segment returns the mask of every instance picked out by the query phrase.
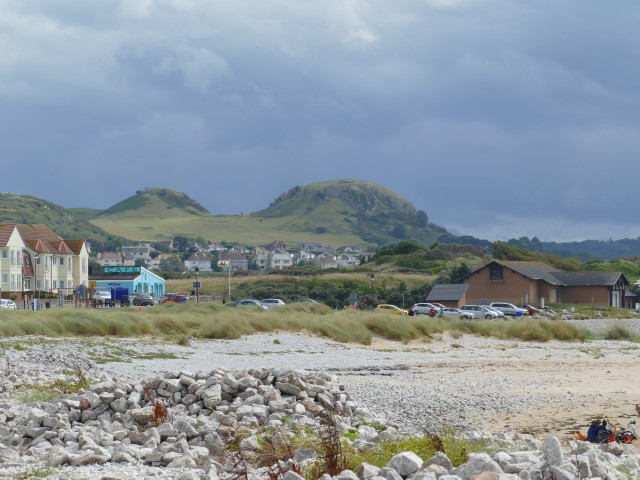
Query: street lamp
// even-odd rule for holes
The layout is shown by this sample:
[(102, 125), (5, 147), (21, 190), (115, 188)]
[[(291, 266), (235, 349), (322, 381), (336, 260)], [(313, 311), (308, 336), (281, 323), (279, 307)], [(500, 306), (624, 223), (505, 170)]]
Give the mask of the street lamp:
[(297, 284), (297, 278), (300, 273), (301, 272), (296, 271), (292, 271), (289, 275), (294, 281), (294, 296), (296, 303), (298, 299), (297, 297), (298, 293)]
[(371, 291), (372, 307), (375, 303), (374, 292), (374, 283), (375, 275), (373, 274), (369, 274), (368, 277), (370, 279), (371, 283)]
[(190, 268), (190, 272), (195, 276), (196, 280), (194, 283), (194, 286), (196, 290), (196, 301), (198, 304), (199, 300), (199, 290), (200, 284), (198, 278), (199, 267), (195, 266)]

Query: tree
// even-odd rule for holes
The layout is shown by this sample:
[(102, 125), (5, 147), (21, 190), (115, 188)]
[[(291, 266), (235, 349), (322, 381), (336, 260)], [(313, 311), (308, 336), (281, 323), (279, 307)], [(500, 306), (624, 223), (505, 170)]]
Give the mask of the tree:
[(449, 278), (449, 283), (458, 283), (456, 284), (462, 283), (462, 278), (471, 273), (471, 269), (464, 261), (461, 265), (454, 267), (451, 271)]
[(167, 258), (162, 259), (159, 265), (159, 270), (167, 272), (181, 272), (185, 271), (185, 265), (177, 256), (172, 256)]

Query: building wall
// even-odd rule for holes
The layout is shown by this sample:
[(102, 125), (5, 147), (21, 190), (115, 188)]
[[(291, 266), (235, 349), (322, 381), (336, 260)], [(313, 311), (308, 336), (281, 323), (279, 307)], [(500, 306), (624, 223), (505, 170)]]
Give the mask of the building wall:
[(539, 303), (539, 290), (537, 282), (529, 279), (521, 274), (513, 271), (507, 267), (503, 267), (503, 281), (490, 281), (490, 272), (489, 265), (466, 278), (464, 282), (469, 285), (466, 295), (466, 303), (471, 304), (478, 304), (481, 300), (485, 300), (490, 303), (494, 301), (502, 301), (516, 304), (520, 304), (524, 303), (527, 297), (531, 303)]
[(568, 304), (573, 303), (579, 303), (588, 304), (592, 303), (597, 306), (610, 306), (610, 289), (606, 286), (583, 286), (581, 287), (561, 287), (559, 302)]
[(10, 298), (14, 296), (21, 298), (23, 286), (22, 285), (22, 251), (25, 247), (24, 242), (16, 227), (7, 241), (6, 247), (0, 248), (0, 285), (2, 298)]

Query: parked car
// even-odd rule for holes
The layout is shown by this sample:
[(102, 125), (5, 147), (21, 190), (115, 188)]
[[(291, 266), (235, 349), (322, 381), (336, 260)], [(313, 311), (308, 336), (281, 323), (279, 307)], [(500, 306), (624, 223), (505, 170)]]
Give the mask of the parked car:
[(388, 313), (404, 315), (408, 314), (408, 311), (391, 304), (380, 304), (375, 307), (375, 311)]
[(460, 309), (451, 307), (444, 307), (441, 311), (443, 316), (449, 317), (453, 317), (468, 320), (472, 320), (476, 318), (475, 314), (468, 312), (462, 312)]
[(234, 307), (257, 307), (263, 310), (268, 310), (268, 306), (264, 304), (258, 300), (252, 299), (243, 299), (233, 302), (228, 302), (225, 306)]
[(122, 307), (126, 306), (130, 306), (131, 304), (132, 299), (135, 298), (135, 294), (130, 295), (128, 294), (123, 294), (120, 301), (120, 306)]
[(460, 309), (463, 313), (475, 315), (476, 318), (481, 319), (499, 319), (500, 317), (499, 313), (492, 309), (484, 305), (463, 305)]
[(156, 304), (156, 302), (152, 295), (148, 294), (138, 294), (133, 298), (132, 303), (133, 305), (138, 306), (152, 306)]
[(111, 304), (111, 299), (112, 299), (110, 290), (96, 290), (92, 296), (92, 302), (94, 306), (107, 306)]
[(418, 315), (430, 315), (430, 312), (433, 310), (439, 311), (441, 309), (435, 305), (431, 303), (416, 303), (409, 308), (409, 316)]
[(485, 305), (485, 308), (489, 309), (493, 311), (498, 314), (498, 318), (503, 319), (505, 318), (505, 314), (503, 312), (489, 306)]
[(503, 302), (493, 302), (489, 305), (494, 309), (502, 312), (506, 315), (518, 317), (519, 316), (527, 315), (528, 311), (522, 308), (520, 308), (512, 304)]
[(9, 309), (14, 309), (14, 311), (17, 307), (16, 304), (13, 300), (7, 299), (0, 299), (0, 308)]
[(268, 299), (264, 299), (260, 302), (270, 308), (273, 307), (278, 307), (285, 306), (286, 304), (283, 300), (274, 298), (270, 298)]
[(188, 297), (186, 295), (173, 293), (165, 293), (161, 301), (162, 304), (170, 302), (177, 303), (185, 303), (188, 301)]

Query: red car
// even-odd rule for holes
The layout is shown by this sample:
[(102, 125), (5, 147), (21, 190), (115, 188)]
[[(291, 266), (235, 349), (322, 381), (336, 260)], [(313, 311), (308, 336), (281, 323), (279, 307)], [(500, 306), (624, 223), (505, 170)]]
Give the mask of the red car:
[(185, 303), (188, 301), (188, 297), (185, 295), (173, 293), (166, 293), (163, 297), (161, 303), (163, 304), (168, 302), (181, 303)]
[(522, 305), (521, 309), (522, 308), (527, 310), (529, 315), (532, 315), (543, 312), (543, 310), (537, 308), (530, 305)]

